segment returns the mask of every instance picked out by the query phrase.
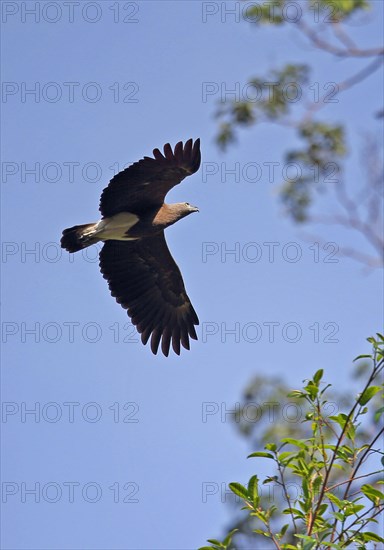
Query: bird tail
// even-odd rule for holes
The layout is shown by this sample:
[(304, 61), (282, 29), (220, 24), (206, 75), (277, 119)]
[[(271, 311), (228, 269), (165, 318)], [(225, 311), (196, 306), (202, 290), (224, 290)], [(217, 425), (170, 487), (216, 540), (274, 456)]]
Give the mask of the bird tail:
[(70, 228), (64, 229), (61, 240), (61, 247), (67, 250), (68, 252), (73, 253), (97, 243), (100, 239), (95, 236), (95, 230), (98, 223), (93, 223), (89, 224), (86, 224), (74, 226)]

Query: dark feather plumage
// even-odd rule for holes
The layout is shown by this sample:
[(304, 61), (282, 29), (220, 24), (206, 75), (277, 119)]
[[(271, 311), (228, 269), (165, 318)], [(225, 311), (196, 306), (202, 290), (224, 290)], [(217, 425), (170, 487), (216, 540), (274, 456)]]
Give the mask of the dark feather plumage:
[(194, 325), (200, 324), (197, 315), (186, 293), (180, 270), (171, 255), (167, 246), (163, 231), (153, 237), (135, 241), (126, 242), (110, 240), (105, 243), (100, 253), (100, 268), (104, 278), (108, 280), (111, 293), (122, 306), (128, 310), (128, 314), (139, 332), (143, 343), (147, 342), (151, 334), (151, 349), (156, 355), (161, 339), (161, 348), (164, 355), (168, 356), (171, 342), (175, 352), (180, 355), (180, 341), (184, 348), (189, 349), (189, 338), (197, 339)]
[(139, 213), (148, 208), (163, 205), (166, 194), (186, 177), (196, 172), (199, 168), (201, 160), (200, 145), (199, 138), (194, 143), (190, 138), (183, 147), (182, 142), (177, 143), (173, 152), (169, 143), (164, 146), (164, 155), (157, 149), (152, 150), (155, 158), (145, 157), (114, 176), (107, 187), (103, 190), (100, 201), (100, 211), (104, 217), (109, 217), (118, 213), (127, 211), (135, 213)]
[(164, 199), (169, 190), (199, 169), (201, 159), (199, 138), (195, 142), (191, 139), (184, 143), (178, 142), (174, 149), (167, 143), (161, 153), (159, 149), (154, 149), (153, 158), (145, 157), (116, 175), (102, 193), (100, 201), (101, 222), (74, 227), (64, 230), (61, 245), (70, 252), (74, 252), (99, 241), (105, 241), (100, 254), (100, 269), (109, 286), (112, 295), (121, 306), (126, 309), (141, 336), (144, 345), (150, 340), (151, 351), (156, 354), (160, 345), (164, 355), (168, 356), (171, 344), (176, 354), (180, 354), (180, 345), (190, 350), (190, 338), (197, 339), (195, 328), (199, 323), (197, 315), (186, 293), (181, 273), (166, 244), (164, 229), (197, 209), (185, 203), (166, 205)]

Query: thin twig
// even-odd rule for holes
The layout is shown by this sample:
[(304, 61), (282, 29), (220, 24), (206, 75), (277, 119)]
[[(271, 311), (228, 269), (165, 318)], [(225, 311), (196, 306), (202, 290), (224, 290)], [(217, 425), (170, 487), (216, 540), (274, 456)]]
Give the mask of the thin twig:
[(351, 47), (340, 48), (329, 43), (318, 36), (314, 30), (301, 19), (301, 20), (296, 23), (298, 27), (309, 39), (316, 47), (339, 57), (376, 57), (384, 54), (384, 48), (377, 48), (363, 49), (356, 47), (349, 46)]
[[(360, 475), (362, 476), (357, 476), (352, 479), (352, 481), (356, 481), (356, 480), (372, 476), (379, 473), (382, 473), (384, 470), (379, 470), (368, 474)], [(336, 484), (328, 488), (326, 488), (325, 492), (332, 491), (336, 488), (347, 483), (349, 483), (350, 479), (343, 481)]]
[(294, 515), (292, 509), (290, 499), (285, 483), (284, 477), (284, 473), (282, 469), (279, 461), (277, 457), (276, 456), (277, 460), (278, 469), (280, 476), (284, 493), (285, 497), (287, 501), (295, 532), (296, 534), (297, 532), (297, 527), (295, 521)]
[(351, 38), (344, 30), (339, 22), (334, 22), (331, 27), (335, 35), (345, 47), (349, 50), (353, 50), (357, 49), (357, 47), (353, 40)]
[(347, 486), (344, 495), (343, 499), (346, 499), (348, 495), (349, 490), (355, 478), (354, 477), (361, 466), (367, 457), (367, 454), (371, 451), (372, 447), (376, 442), (383, 434), (384, 432), (384, 428), (382, 428), (375, 437), (365, 450), (360, 458), (351, 474), (348, 485)]
[[(380, 56), (361, 70), (356, 73), (350, 77), (342, 81), (335, 83), (336, 87), (338, 93), (345, 91), (352, 87), (356, 84), (362, 81), (379, 69), (382, 64), (384, 60), (383, 57)], [(328, 104), (325, 100), (330, 92), (326, 92), (317, 102), (311, 102), (307, 107), (307, 111), (303, 118), (303, 123), (306, 123), (313, 113), (319, 110)]]
[[(330, 474), (332, 470), (333, 464), (336, 459), (337, 452), (346, 433), (350, 425), (350, 422), (354, 415), (356, 408), (360, 405), (357, 399), (346, 419), (343, 427), (335, 446), (328, 468), (325, 468), (325, 475), (316, 508), (312, 518), (311, 524), (307, 534), (311, 535), (317, 515), (323, 499), (327, 485)], [(371, 383), (376, 376), (378, 371), (377, 368), (374, 368), (364, 388), (362, 393), (364, 393)]]
[[(356, 519), (349, 525), (347, 529), (341, 531), (337, 538), (336, 536), (335, 542), (337, 542), (342, 536), (344, 534), (348, 533), (349, 530), (359, 521), (370, 513), (377, 508), (377, 511), (372, 515), (372, 519), (373, 518), (377, 515), (382, 512), (383, 508), (383, 504), (378, 506), (374, 505), (358, 517), (356, 515)], [(366, 522), (364, 522), (357, 531), (355, 531), (354, 535), (360, 531), (366, 524)], [(350, 536), (349, 534), (349, 538), (350, 540)]]

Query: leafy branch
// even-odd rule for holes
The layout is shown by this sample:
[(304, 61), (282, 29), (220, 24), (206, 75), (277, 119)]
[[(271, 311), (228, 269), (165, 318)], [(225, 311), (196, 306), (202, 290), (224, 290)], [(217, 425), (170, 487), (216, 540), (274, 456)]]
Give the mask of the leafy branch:
[[(284, 501), (283, 506), (264, 502), (262, 498), (258, 475), (253, 475), (246, 486), (236, 482), (229, 485), (232, 492), (242, 500), (243, 508), (252, 520), (259, 524), (252, 530), (254, 539), (261, 537), (278, 550), (319, 550), (323, 548), (342, 550), (354, 544), (360, 550), (365, 549), (368, 543), (384, 543), (384, 539), (369, 527), (377, 522), (377, 518), (384, 510), (384, 494), (378, 487), (381, 483), (376, 477), (384, 472), (383, 468), (361, 471), (370, 456), (384, 464), (384, 451), (373, 448), (382, 439), (384, 428), (379, 426), (378, 422), (384, 411), (384, 406), (373, 411), (377, 429), (368, 442), (361, 444), (362, 421), (377, 401), (376, 397), (383, 397), (383, 384), (376, 384), (382, 377), (384, 366), (384, 338), (380, 333), (368, 339), (373, 349), (371, 354), (359, 356), (356, 360), (370, 360), (371, 370), (364, 385), (348, 412), (327, 416), (327, 404), (330, 385), (323, 385), (323, 370), (318, 370), (310, 380), (306, 380), (302, 389), (290, 391), (288, 397), (304, 400), (309, 406), (304, 422), (310, 424), (310, 432), (306, 438), (283, 437), (279, 443), (267, 443), (264, 451), (253, 452), (248, 458), (267, 459), (274, 462), (276, 475), (266, 477), (262, 484), (276, 483), (283, 489)], [(208, 540), (213, 545), (199, 550), (224, 550), (235, 547), (237, 529), (233, 529), (222, 542), (216, 539)], [(287, 472), (299, 480), (300, 491), (294, 499), (290, 497), (286, 476)], [(283, 523), (283, 517), (289, 515), (290, 523)]]
[[(245, 15), (245, 20), (254, 21), (254, 26), (268, 25), (276, 27), (287, 25), (293, 26), (312, 47), (337, 58), (369, 59), (369, 63), (341, 81), (326, 83), (322, 95), (318, 87), (308, 86), (311, 69), (309, 65), (288, 63), (279, 70), (273, 70), (264, 76), (256, 76), (248, 80), (245, 97), (233, 99), (221, 98), (216, 115), (220, 122), (216, 142), (223, 150), (237, 138), (237, 128), (254, 126), (264, 122), (278, 124), (293, 129), (302, 143), (301, 149), (288, 151), (285, 155), (285, 164), (299, 164), (300, 169), (297, 177), (283, 181), (280, 190), (280, 199), (287, 213), (296, 223), (313, 222), (337, 224), (358, 232), (374, 250), (374, 254), (368, 254), (353, 247), (340, 246), (339, 253), (356, 260), (370, 268), (381, 267), (384, 263), (382, 225), (370, 222), (371, 204), (349, 196), (348, 205), (343, 200), (344, 183), (341, 177), (333, 178), (335, 173), (341, 176), (347, 151), (346, 142), (346, 125), (315, 119), (316, 115), (330, 104), (339, 102), (338, 96), (365, 80), (382, 67), (384, 60), (384, 50), (382, 46), (366, 48), (356, 44), (346, 26), (350, 19), (369, 9), (372, 4), (367, 0), (305, 0), (295, 5), (303, 15), (293, 20), (286, 16), (287, 0), (271, 0), (260, 5), (250, 6)], [(336, 193), (337, 203), (344, 212), (318, 220), (308, 214), (316, 191), (330, 189)], [(383, 197), (376, 193), (376, 188), (368, 189), (372, 179), (368, 173), (367, 184), (362, 191), (368, 191), (369, 196), (375, 195), (376, 205), (375, 215), (377, 221)], [(364, 222), (358, 211), (359, 207), (365, 210)], [(300, 92), (296, 98), (290, 96), (289, 90)], [(299, 101), (303, 101), (304, 111), (296, 106)], [(308, 89), (313, 91), (314, 96), (309, 100)], [(372, 166), (364, 159), (364, 166)], [(325, 183), (320, 189), (319, 180)], [(376, 160), (382, 156), (378, 153)], [(316, 26), (310, 22), (315, 20)]]

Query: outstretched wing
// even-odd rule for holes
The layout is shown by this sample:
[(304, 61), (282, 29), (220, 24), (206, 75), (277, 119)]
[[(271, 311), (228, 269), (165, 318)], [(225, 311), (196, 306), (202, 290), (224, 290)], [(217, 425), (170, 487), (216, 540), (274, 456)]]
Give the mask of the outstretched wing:
[(183, 142), (178, 142), (173, 151), (169, 143), (164, 146), (164, 155), (156, 148), (153, 152), (154, 158), (145, 157), (117, 174), (103, 191), (100, 200), (100, 211), (104, 217), (109, 217), (121, 212), (126, 211), (137, 213), (150, 207), (162, 205), (165, 197), (169, 190), (180, 182), (186, 177), (197, 171), (201, 163), (200, 142), (198, 138), (194, 143), (190, 138), (183, 147)]
[(111, 293), (127, 312), (141, 336), (142, 343), (146, 344), (151, 335), (151, 350), (156, 355), (161, 339), (161, 348), (164, 355), (168, 356), (171, 341), (176, 354), (180, 355), (180, 342), (185, 349), (190, 349), (189, 338), (197, 339), (194, 325), (198, 325), (199, 321), (195, 311), (186, 293), (180, 270), (171, 255), (165, 240), (164, 231), (153, 237), (127, 242), (114, 240), (106, 241), (100, 253), (100, 268), (104, 278), (108, 280)]

